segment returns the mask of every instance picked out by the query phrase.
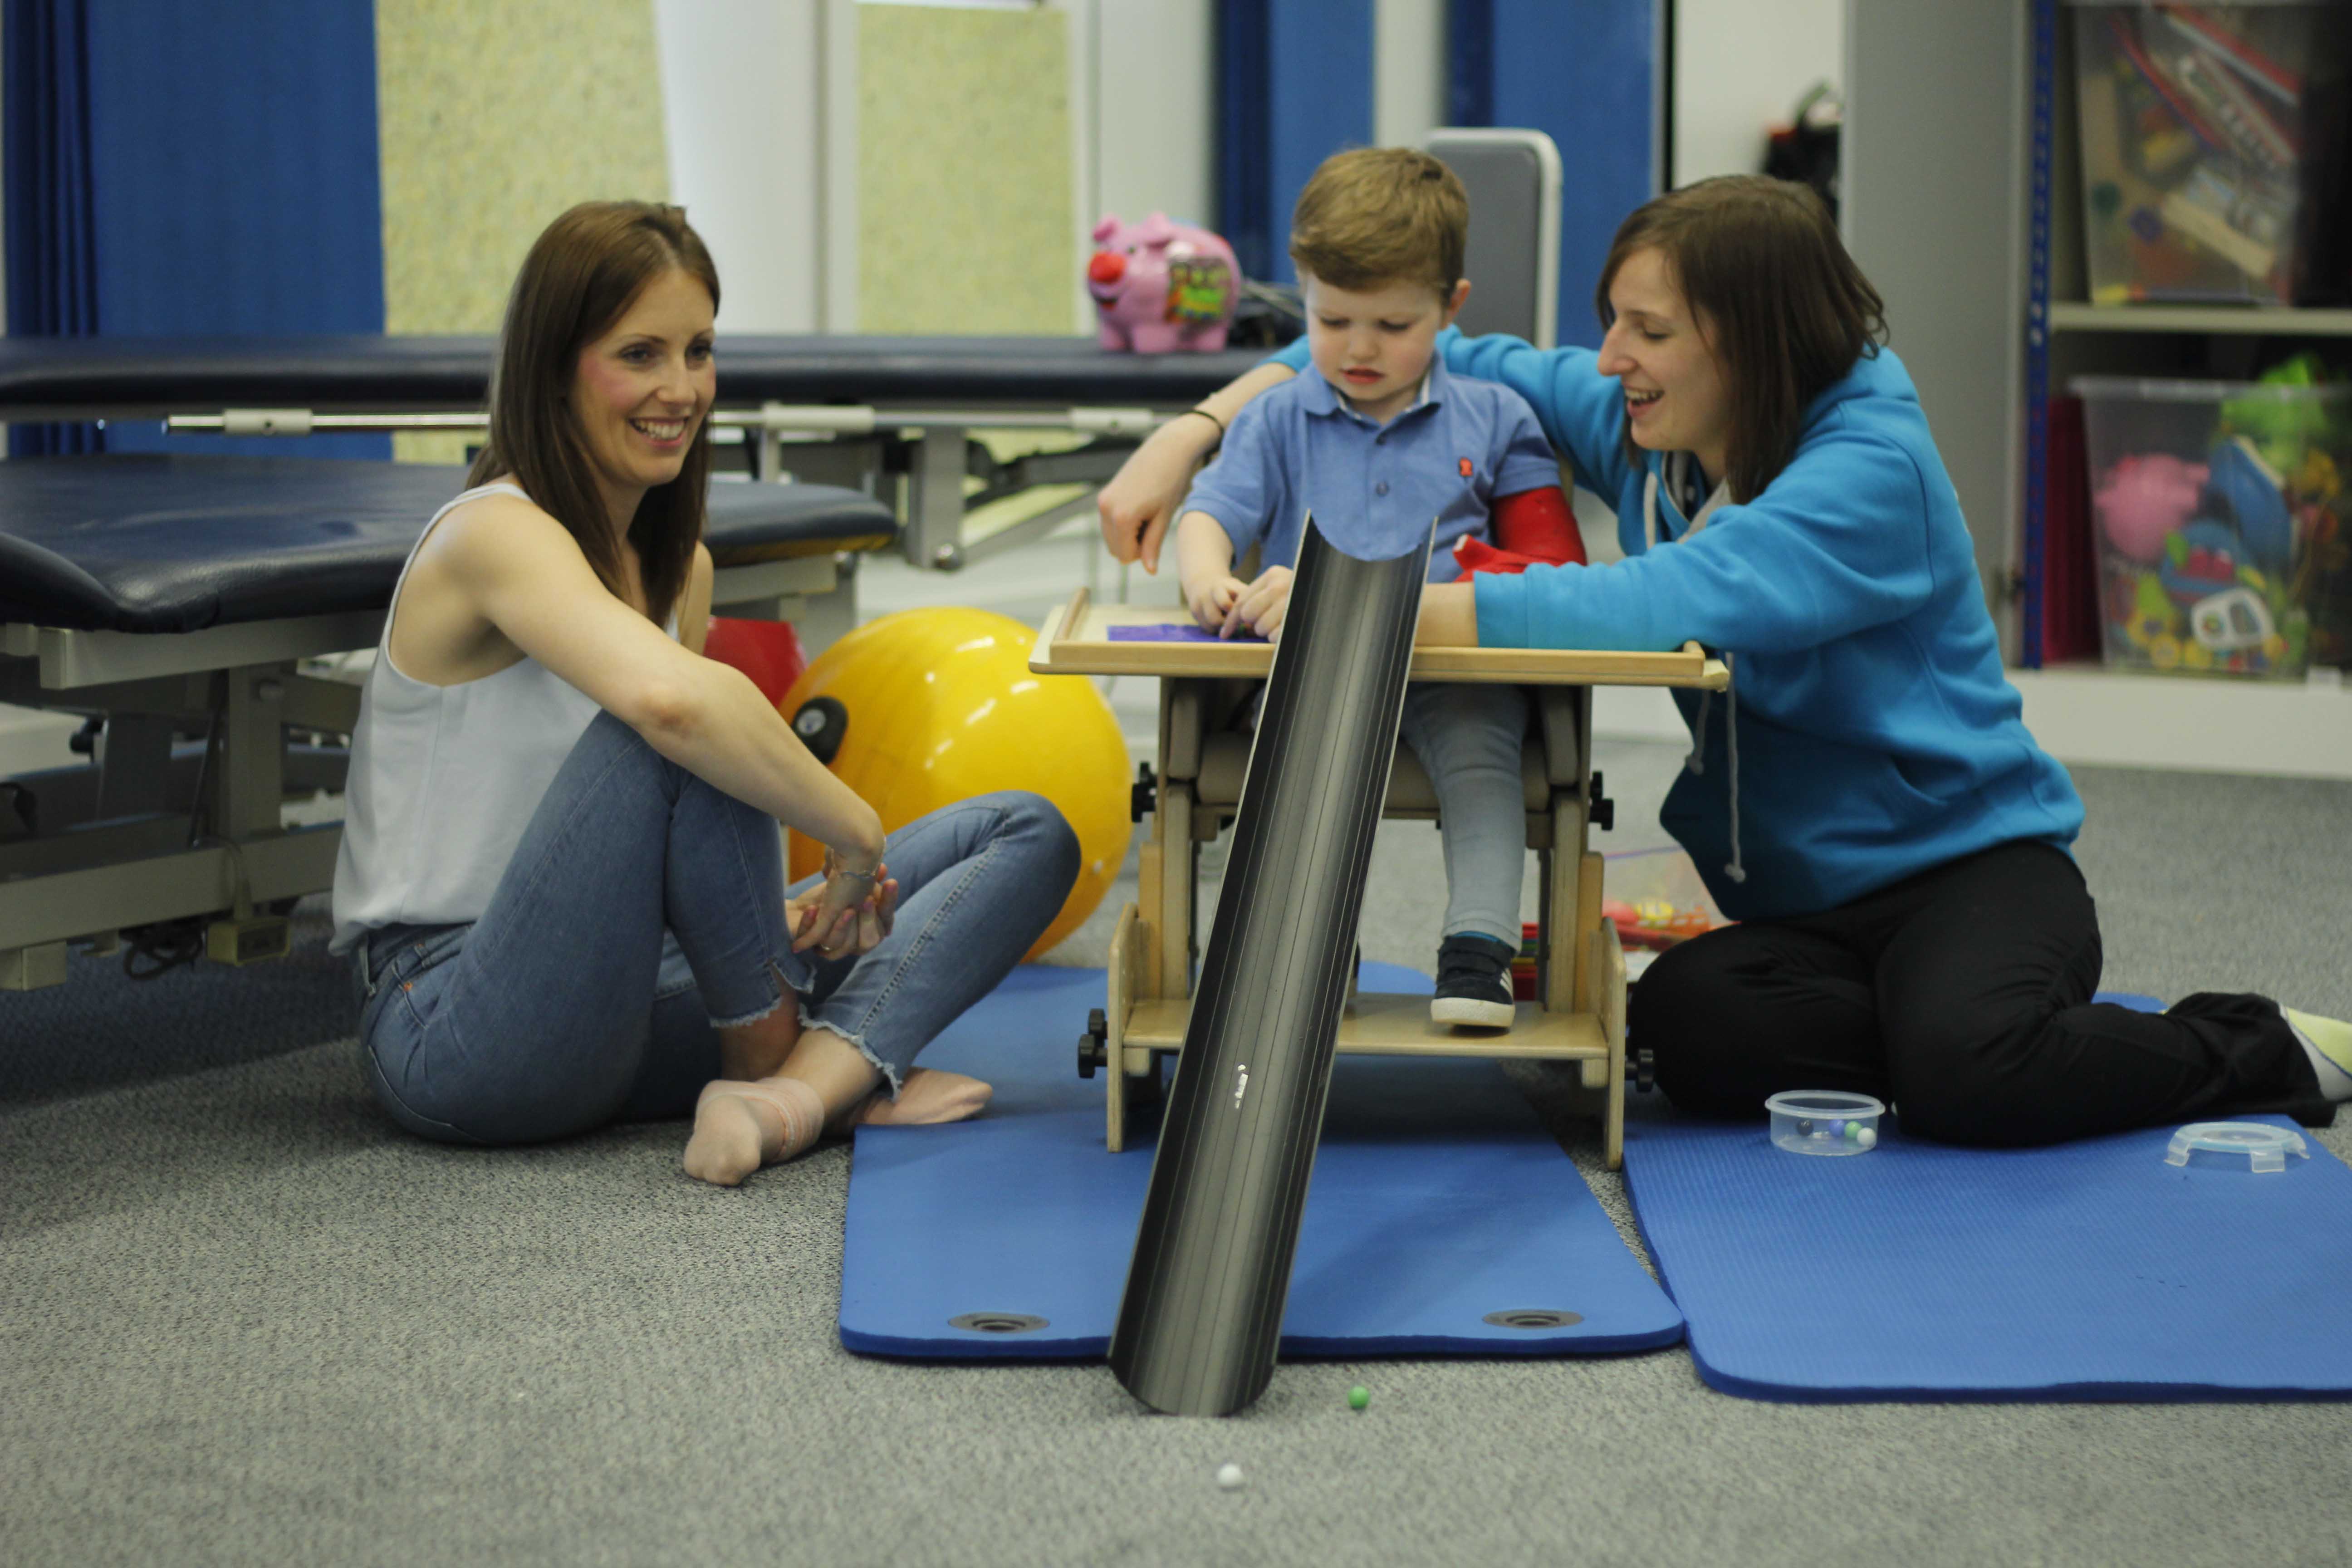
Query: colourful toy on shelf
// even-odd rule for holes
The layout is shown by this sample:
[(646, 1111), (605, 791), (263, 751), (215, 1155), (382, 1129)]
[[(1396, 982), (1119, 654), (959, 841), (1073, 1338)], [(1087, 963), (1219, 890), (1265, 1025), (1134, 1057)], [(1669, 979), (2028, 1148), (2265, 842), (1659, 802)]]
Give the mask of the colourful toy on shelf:
[(2168, 536), (2164, 542), (2164, 559), (2158, 570), (2162, 584), (2171, 601), (2184, 609), (2238, 584), (2242, 544), (2234, 531), (2222, 523), (2202, 518)]
[(2212, 655), (2225, 658), (2230, 654), (2256, 649), (2269, 655), (2273, 644), (2281, 654), (2285, 648), (2263, 599), (2250, 587), (2233, 587), (2192, 605), (2189, 609), (2190, 628), (2196, 644)]
[(2110, 469), (2093, 497), (2093, 506), (2106, 539), (2117, 553), (2129, 560), (2151, 564), (2162, 558), (2166, 540), (2194, 516), (2210, 471), (2206, 465), (2189, 463), (2165, 453), (2125, 456)]
[(2155, 649), (2160, 641), (2173, 641), (2180, 629), (2179, 616), (2156, 572), (2144, 571), (2131, 575), (2116, 575), (2109, 578), (2109, 618), (2127, 645), (2153, 662)]
[(2291, 563), (2294, 543), (2294, 525), (2283, 475), (2259, 454), (2252, 438), (2241, 435), (2218, 443), (2209, 459), (2208, 496), (2233, 518), (2238, 534), (2254, 561), (2270, 571), (2282, 572)]
[(2336, 398), (2299, 395), (2332, 381), (2323, 360), (2306, 350), (2265, 371), (2252, 387), (2220, 405), (2221, 429), (2224, 435), (2247, 437), (2268, 468), (2282, 474), (2294, 471), (2306, 453), (2338, 443), (2343, 434), (2342, 403)]
[(2203, 301), (2227, 299), (2289, 305), (2308, 259), (2298, 247), (2298, 222), (2307, 194), (2329, 189), (2336, 166), (2332, 149), (2315, 145), (2327, 109), (2306, 111), (2299, 72), (2315, 48), (2311, 5), (2271, 6), (2096, 4), (2079, 6), (2076, 45), (2086, 268), (2093, 300), (2105, 304), (2169, 299)]
[(2293, 490), (2298, 500), (2321, 507), (2331, 505), (2341, 493), (2342, 486), (2338, 467), (2328, 451), (2315, 447), (2304, 453), (2301, 462), (2294, 468)]
[(2304, 352), (2273, 367), (2254, 383), (2076, 378), (2070, 385), (2084, 399), (2099, 545), (2105, 651), (2116, 665), (2297, 679), (2315, 657), (2321, 663), (2352, 660), (2352, 545), (2344, 530), (2347, 468), (2352, 466), (2352, 393), (2316, 355)]
[(1139, 225), (1124, 225), (1114, 216), (1106, 216), (1091, 232), (1097, 247), (1087, 267), (1087, 291), (1097, 306), (1100, 346), (1148, 353), (1223, 350), (1238, 303), (1241, 272), (1234, 252), (1223, 238), (1204, 229), (1172, 222), (1156, 212)]

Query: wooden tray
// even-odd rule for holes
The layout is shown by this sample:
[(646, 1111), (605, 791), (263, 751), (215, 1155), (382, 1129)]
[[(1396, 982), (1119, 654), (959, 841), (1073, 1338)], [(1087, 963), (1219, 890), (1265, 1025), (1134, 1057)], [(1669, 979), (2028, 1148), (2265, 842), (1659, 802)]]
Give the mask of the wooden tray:
[[(1111, 626), (1190, 625), (1190, 615), (1180, 606), (1095, 605), (1083, 586), (1042, 625), (1029, 667), (1035, 672), (1055, 674), (1266, 678), (1275, 650), (1265, 643), (1113, 640)], [(1414, 679), (1499, 683), (1685, 687), (1720, 690), (1729, 682), (1726, 667), (1692, 642), (1673, 652), (1455, 647), (1431, 647), (1415, 650), (1410, 672)]]

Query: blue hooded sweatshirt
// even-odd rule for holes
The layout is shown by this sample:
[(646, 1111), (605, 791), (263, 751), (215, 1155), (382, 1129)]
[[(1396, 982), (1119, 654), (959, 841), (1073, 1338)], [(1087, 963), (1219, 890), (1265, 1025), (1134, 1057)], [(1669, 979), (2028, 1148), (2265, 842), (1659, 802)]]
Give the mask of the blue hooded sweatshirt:
[[(1543, 350), (1499, 334), (1470, 339), (1449, 328), (1438, 342), (1449, 371), (1506, 384), (1525, 397), (1583, 486), (1614, 500), (1625, 561), (1604, 566), (1532, 567), (1518, 575), (1479, 574), (1475, 595), (1480, 645), (1664, 651), (1693, 639), (1727, 657), (1734, 682), (1726, 700), (1683, 689), (1674, 695), (1695, 740), (1691, 762), (1664, 803), (1660, 822), (1690, 853), (1723, 913), (1742, 920), (1818, 913), (1975, 851), (2021, 839), (2067, 847), (2083, 824), (2083, 806), (2063, 766), (2041, 750), (2021, 720), (2021, 700), (2006, 678), (1958, 497), (1933, 443), (1911, 379), (1892, 352), (1867, 353), (1807, 407), (1793, 459), (1752, 501), (1685, 510), (1678, 482), (1691, 467), (1685, 455), (1627, 451), (1622, 388), (1584, 349)], [(1307, 363), (1304, 341), (1276, 357), (1297, 370)]]

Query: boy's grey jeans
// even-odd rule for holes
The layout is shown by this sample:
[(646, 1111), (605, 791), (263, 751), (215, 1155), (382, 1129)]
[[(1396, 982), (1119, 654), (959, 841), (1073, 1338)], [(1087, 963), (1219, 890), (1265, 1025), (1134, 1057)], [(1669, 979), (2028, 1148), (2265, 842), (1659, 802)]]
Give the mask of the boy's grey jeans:
[(1526, 690), (1509, 685), (1412, 683), (1407, 689), (1401, 733), (1429, 773), (1439, 802), (1449, 894), (1442, 936), (1473, 932), (1507, 942), (1516, 952), (1522, 939), (1520, 907), (1525, 862), (1526, 826), (1520, 767), (1528, 716)]

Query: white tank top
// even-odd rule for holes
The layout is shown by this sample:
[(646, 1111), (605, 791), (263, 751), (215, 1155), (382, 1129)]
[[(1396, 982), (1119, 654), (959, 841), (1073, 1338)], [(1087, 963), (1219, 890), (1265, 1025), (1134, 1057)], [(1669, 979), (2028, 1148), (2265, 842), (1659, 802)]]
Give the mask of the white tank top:
[[(395, 668), (388, 644), (402, 590), (416, 552), (413, 548), (394, 589), (376, 658), (364, 684), (350, 754), (343, 828), (331, 895), (334, 931), (330, 951), (347, 952), (371, 930), (392, 924), (435, 926), (479, 919), (547, 789), (600, 707), (530, 657), (484, 678), (445, 687), (420, 682)], [(512, 484), (499, 483), (464, 491), (433, 515), (416, 548), (451, 510), (492, 492), (530, 499)]]

